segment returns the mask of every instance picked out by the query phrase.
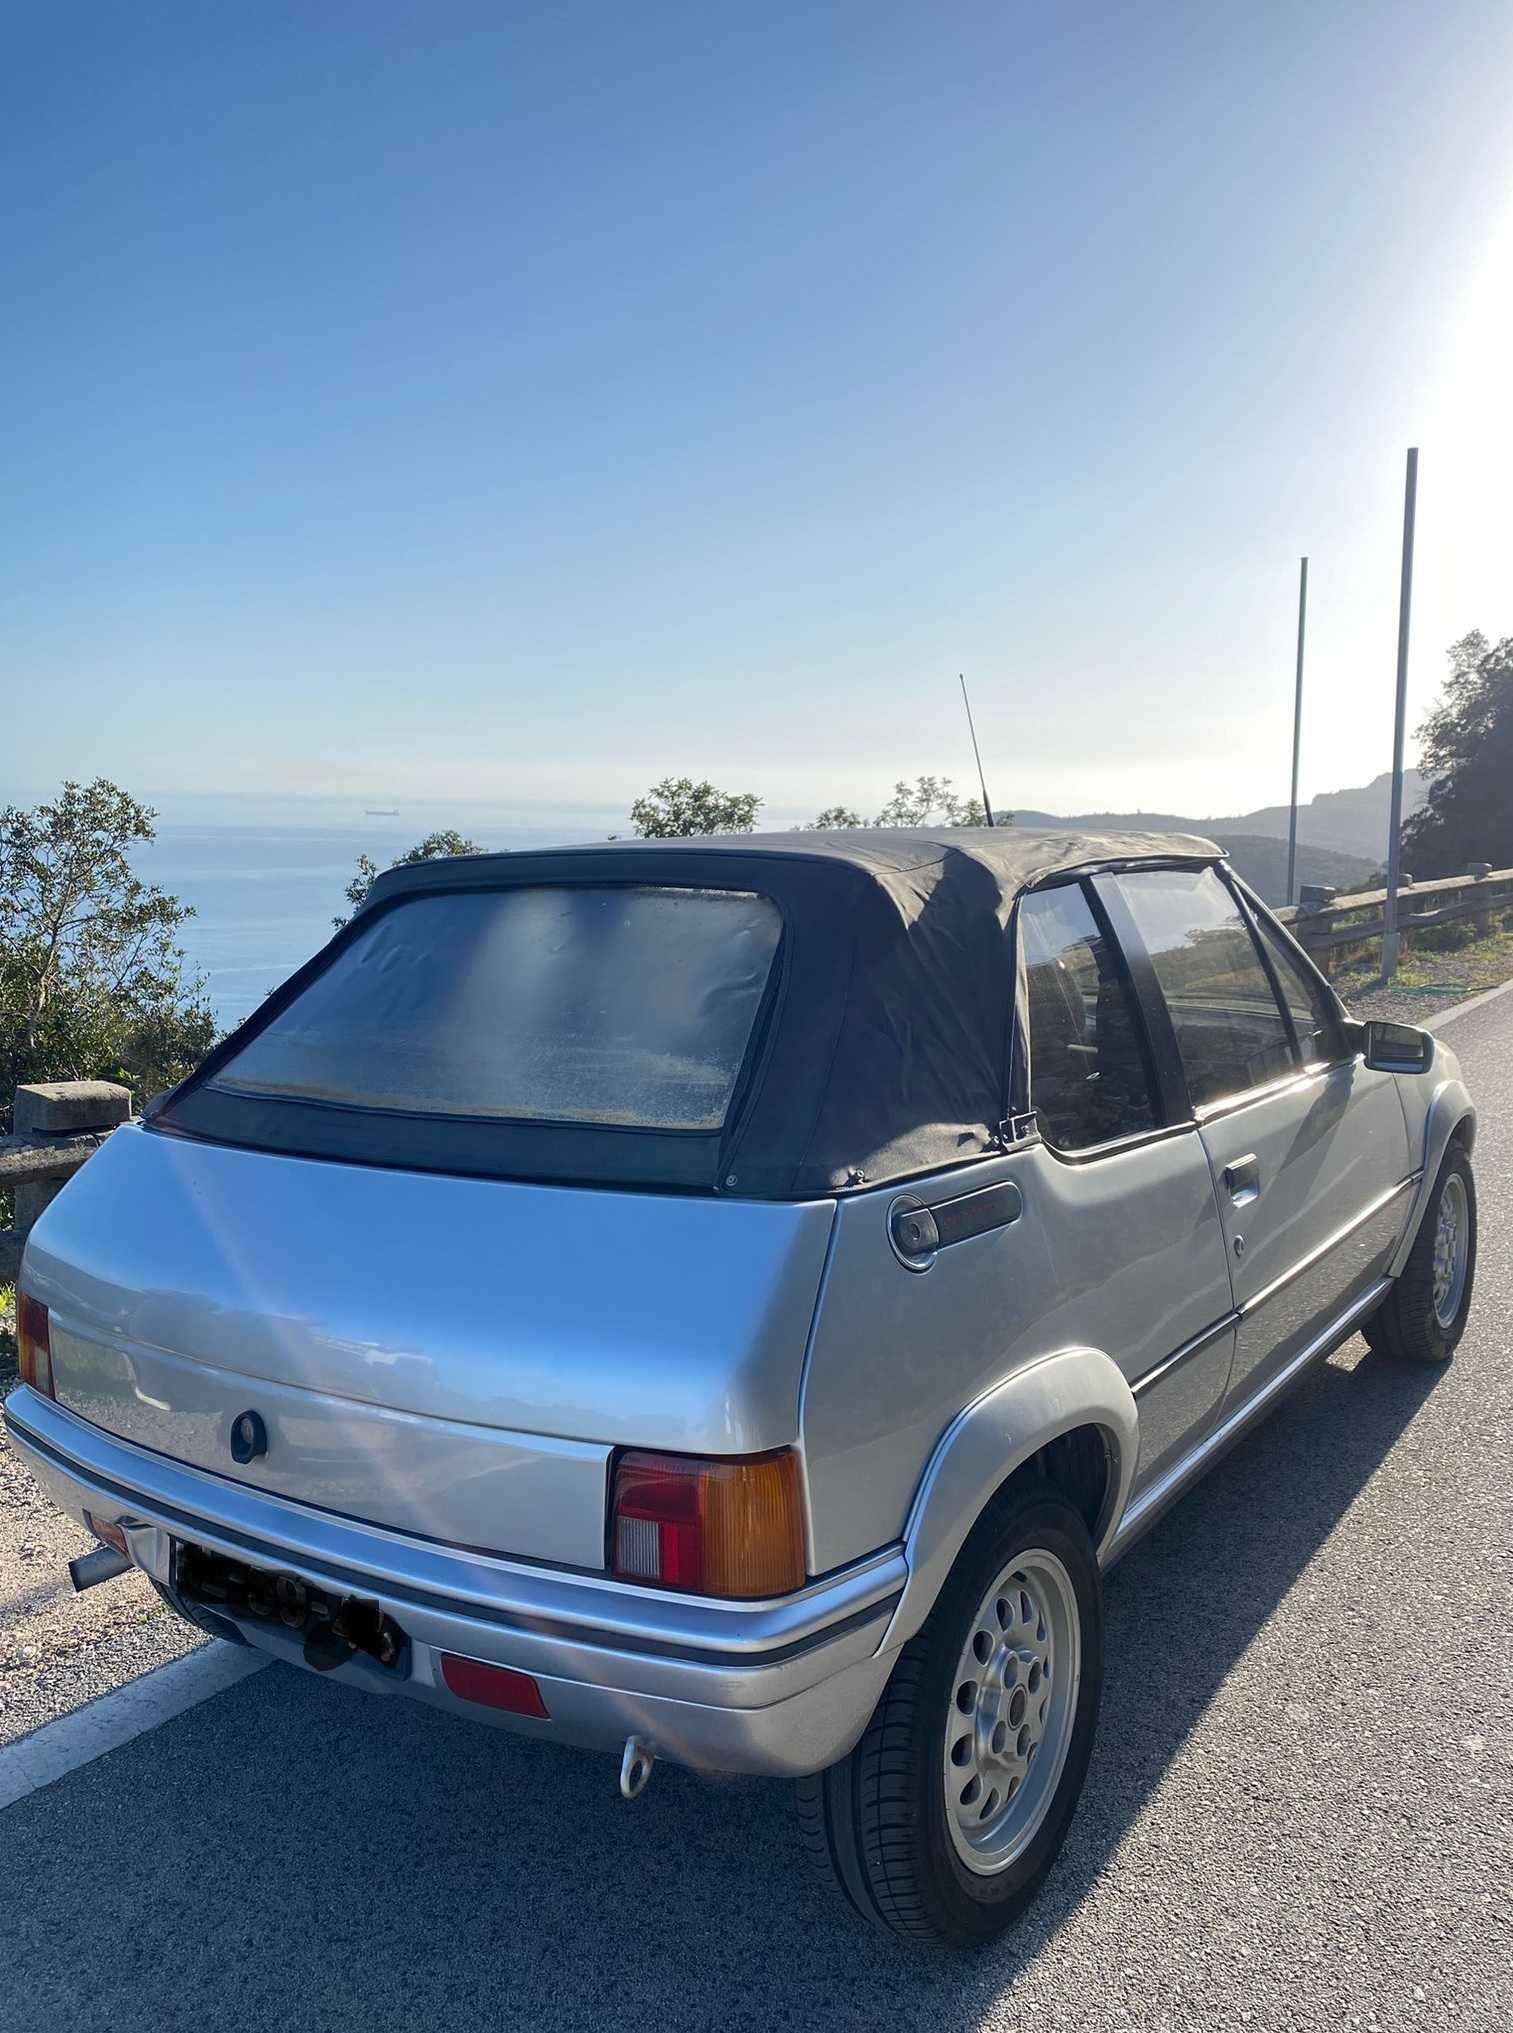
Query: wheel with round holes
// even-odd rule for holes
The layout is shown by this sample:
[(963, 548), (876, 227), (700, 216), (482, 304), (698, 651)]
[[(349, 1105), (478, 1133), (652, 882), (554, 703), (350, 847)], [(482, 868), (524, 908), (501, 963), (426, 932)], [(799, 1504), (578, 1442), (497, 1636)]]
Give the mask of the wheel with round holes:
[(1450, 1143), (1408, 1259), (1389, 1296), (1364, 1329), (1369, 1345), (1379, 1353), (1434, 1363), (1447, 1362), (1461, 1338), (1470, 1306), (1476, 1265), (1477, 1209), (1474, 1177), (1468, 1155), (1459, 1141)]
[(862, 1739), (847, 1759), (798, 1785), (800, 1822), (807, 1846), (822, 1869), (864, 1917), (912, 1940), (964, 1947), (990, 1940), (1010, 1924), (1035, 1895), (1059, 1852), (1084, 1781), (1095, 1728), (1102, 1680), (1102, 1592), (1094, 1547), (1080, 1513), (1046, 1484), (1006, 1490), (974, 1528), (926, 1624), (904, 1648)]

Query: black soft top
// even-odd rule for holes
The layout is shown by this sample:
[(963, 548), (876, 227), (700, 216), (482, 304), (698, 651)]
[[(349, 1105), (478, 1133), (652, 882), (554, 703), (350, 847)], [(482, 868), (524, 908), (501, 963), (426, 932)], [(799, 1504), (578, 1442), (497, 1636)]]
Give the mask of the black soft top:
[[(1010, 1104), (1010, 1037), (1015, 994), (1012, 942), (1005, 936), (1020, 892), (1072, 872), (1142, 864), (1207, 863), (1223, 858), (1213, 842), (1187, 834), (1049, 832), (1003, 827), (715, 836), (675, 842), (637, 841), (462, 857), (395, 868), (377, 879), (363, 911), (164, 1102), (152, 1119), (162, 1129), (303, 1155), (513, 1178), (775, 1198), (814, 1197), (935, 1171), (990, 1152)], [(423, 894), (572, 884), (746, 891), (770, 898), (782, 914), (782, 938), (771, 990), (729, 1118), (718, 1133), (421, 1115), (243, 1094), (210, 1085), (218, 1066), (290, 1003), (373, 918)]]

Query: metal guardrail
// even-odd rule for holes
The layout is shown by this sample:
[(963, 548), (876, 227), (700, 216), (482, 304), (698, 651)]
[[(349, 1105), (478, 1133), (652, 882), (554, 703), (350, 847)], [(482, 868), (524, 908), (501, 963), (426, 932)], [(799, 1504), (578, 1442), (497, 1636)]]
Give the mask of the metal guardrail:
[[(1468, 921), (1478, 937), (1491, 933), (1493, 916), (1513, 910), (1513, 869), (1487, 870), (1482, 873), (1400, 885), (1398, 903), (1400, 950), (1411, 949), (1416, 934), (1445, 925)], [(1327, 975), (1341, 959), (1383, 938), (1385, 889), (1338, 897), (1277, 912), (1317, 964)]]

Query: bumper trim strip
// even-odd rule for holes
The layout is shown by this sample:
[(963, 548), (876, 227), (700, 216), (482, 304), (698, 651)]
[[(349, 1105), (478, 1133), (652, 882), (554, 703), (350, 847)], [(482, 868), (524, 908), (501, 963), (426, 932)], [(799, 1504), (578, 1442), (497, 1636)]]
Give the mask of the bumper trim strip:
[[(695, 1637), (665, 1638), (621, 1626), (602, 1626), (479, 1599), (441, 1594), (394, 1575), (350, 1567), (330, 1557), (272, 1543), (225, 1521), (202, 1517), (155, 1492), (133, 1487), (74, 1457), (21, 1418), (12, 1401), (5, 1408), (6, 1424), (23, 1449), (34, 1451), (70, 1480), (125, 1504), (136, 1515), (194, 1543), (233, 1548), (256, 1565), (304, 1574), (342, 1593), (372, 1594), (428, 1612), (487, 1624), (506, 1631), (607, 1652), (661, 1658), (743, 1672), (783, 1664), (873, 1623), (884, 1626), (903, 1595), (903, 1555), (876, 1573), (883, 1592), (794, 1637), (759, 1649), (743, 1649)], [(711, 1602), (711, 1609), (739, 1609), (743, 1606)], [(98, 1437), (107, 1444), (121, 1445), (103, 1432)]]

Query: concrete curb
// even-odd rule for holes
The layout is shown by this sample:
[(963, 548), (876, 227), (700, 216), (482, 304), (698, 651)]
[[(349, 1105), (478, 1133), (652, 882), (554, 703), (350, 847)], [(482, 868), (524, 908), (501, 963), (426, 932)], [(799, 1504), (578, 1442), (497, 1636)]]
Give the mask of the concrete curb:
[(1431, 1031), (1438, 1030), (1448, 1023), (1504, 996), (1513, 990), (1513, 979), (1470, 997), (1445, 1009), (1426, 1019), (1421, 1027)]

